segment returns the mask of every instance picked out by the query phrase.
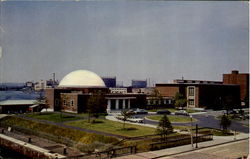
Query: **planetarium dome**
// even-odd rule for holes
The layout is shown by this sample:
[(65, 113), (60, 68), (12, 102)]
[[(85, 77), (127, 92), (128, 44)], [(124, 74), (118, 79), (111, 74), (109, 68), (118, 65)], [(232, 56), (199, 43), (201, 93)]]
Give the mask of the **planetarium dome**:
[(59, 86), (60, 87), (105, 87), (105, 85), (103, 81), (98, 75), (93, 72), (86, 70), (77, 70), (68, 74), (60, 81)]

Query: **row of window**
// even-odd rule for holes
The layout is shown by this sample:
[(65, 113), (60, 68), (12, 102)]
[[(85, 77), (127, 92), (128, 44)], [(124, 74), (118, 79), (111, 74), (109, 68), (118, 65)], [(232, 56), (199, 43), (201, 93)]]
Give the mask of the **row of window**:
[(171, 100), (163, 100), (163, 103), (162, 102), (161, 100), (147, 100), (148, 105), (152, 105), (155, 104), (153, 105), (159, 104), (160, 105), (161, 104), (171, 104)]
[(74, 100), (72, 98), (68, 104), (67, 102), (64, 98), (63, 102), (63, 106), (74, 106)]

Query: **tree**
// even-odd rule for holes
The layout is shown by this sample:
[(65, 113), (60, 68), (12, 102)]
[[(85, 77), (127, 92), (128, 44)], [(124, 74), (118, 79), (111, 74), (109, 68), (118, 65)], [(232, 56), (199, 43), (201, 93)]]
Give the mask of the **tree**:
[(233, 96), (231, 95), (229, 95), (225, 97), (224, 100), (226, 102), (223, 102), (223, 108), (226, 109), (227, 116), (229, 114), (229, 110), (232, 110), (234, 108), (233, 105), (234, 104), (233, 101)]
[(177, 92), (175, 95), (174, 99), (175, 103), (174, 102), (175, 106), (175, 107), (180, 108), (180, 106), (183, 110), (183, 106), (186, 104), (187, 101), (181, 93)]
[(35, 103), (34, 104), (38, 105), (39, 109), (38, 111), (41, 112), (41, 111), (44, 107), (46, 110), (46, 112), (49, 107), (48, 101), (46, 97), (44, 96), (43, 95), (41, 90), (39, 93), (39, 95), (36, 99)]
[(99, 116), (99, 113), (103, 113), (105, 111), (106, 103), (105, 99), (103, 94), (99, 92), (96, 92), (92, 93), (88, 99), (87, 103), (87, 107), (86, 111), (88, 112), (88, 122), (90, 122), (90, 117), (91, 115), (95, 117), (96, 118), (100, 117)]
[(124, 123), (123, 124), (123, 129), (125, 129), (125, 123), (128, 119), (129, 118), (132, 116), (132, 113), (128, 110), (125, 109), (121, 111), (121, 113), (122, 119)]
[(162, 138), (165, 142), (167, 138), (167, 136), (168, 134), (172, 132), (173, 132), (173, 128), (171, 123), (168, 118), (167, 115), (164, 115), (159, 122), (158, 127), (157, 125), (156, 133), (160, 135), (161, 135)]
[(228, 116), (224, 114), (221, 118), (220, 125), (220, 127), (222, 127), (224, 133), (228, 132), (227, 131), (227, 128), (231, 125), (231, 121), (228, 117)]

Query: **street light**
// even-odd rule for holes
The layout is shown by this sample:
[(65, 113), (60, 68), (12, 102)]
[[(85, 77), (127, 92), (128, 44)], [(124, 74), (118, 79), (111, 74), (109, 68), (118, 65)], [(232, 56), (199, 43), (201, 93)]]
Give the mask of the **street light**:
[(190, 133), (191, 139), (191, 145), (193, 149), (193, 139), (192, 126), (192, 115), (190, 115), (191, 123)]

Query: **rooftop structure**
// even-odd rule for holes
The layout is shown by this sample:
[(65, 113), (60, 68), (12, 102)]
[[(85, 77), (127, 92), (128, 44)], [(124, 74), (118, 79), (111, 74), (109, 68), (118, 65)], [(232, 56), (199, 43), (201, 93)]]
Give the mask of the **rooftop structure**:
[(102, 77), (102, 79), (104, 82), (107, 88), (108, 87), (116, 87), (116, 77)]
[(212, 81), (198, 80), (188, 80), (184, 79), (186, 80), (182, 79), (176, 79), (172, 81), (174, 82), (172, 83), (178, 84), (185, 83), (190, 84), (190, 83), (205, 84), (221, 84), (224, 82), (220, 81)]

